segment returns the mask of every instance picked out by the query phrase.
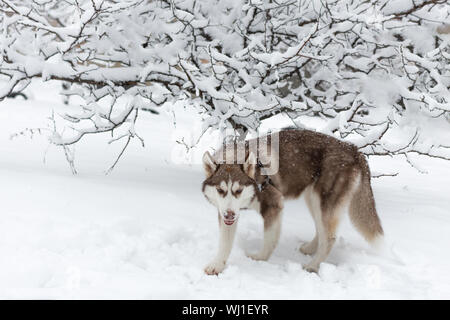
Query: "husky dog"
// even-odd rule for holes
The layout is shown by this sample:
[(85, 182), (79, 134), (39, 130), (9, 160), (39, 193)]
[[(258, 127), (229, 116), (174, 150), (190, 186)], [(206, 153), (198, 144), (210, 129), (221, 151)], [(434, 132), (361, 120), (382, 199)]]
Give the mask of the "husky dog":
[[(370, 171), (364, 155), (357, 151), (357, 147), (327, 135), (307, 130), (283, 130), (277, 133), (278, 149), (267, 156), (278, 168), (277, 172), (266, 173), (261, 164), (260, 150), (262, 142), (272, 144), (269, 136), (240, 143), (233, 143), (225, 146), (226, 151), (219, 154), (226, 156), (226, 161), (216, 154), (212, 156), (209, 152), (204, 152), (203, 163), (206, 174), (202, 187), (203, 194), (218, 210), (220, 236), (218, 254), (205, 269), (205, 273), (212, 275), (222, 272), (231, 251), (240, 209), (254, 209), (260, 213), (264, 221), (264, 238), (262, 251), (248, 256), (256, 260), (268, 260), (277, 244), (280, 235), (283, 204), (284, 199), (297, 198), (304, 193), (306, 203), (315, 223), (316, 234), (313, 240), (301, 246), (300, 251), (304, 254), (315, 256), (304, 268), (311, 272), (318, 272), (319, 266), (327, 257), (335, 241), (336, 230), (343, 213), (348, 207), (350, 218), (356, 228), (368, 242), (373, 242), (383, 237), (383, 230), (376, 209), (370, 181)], [(229, 161), (230, 150), (233, 155), (243, 148), (245, 157), (242, 161)]]

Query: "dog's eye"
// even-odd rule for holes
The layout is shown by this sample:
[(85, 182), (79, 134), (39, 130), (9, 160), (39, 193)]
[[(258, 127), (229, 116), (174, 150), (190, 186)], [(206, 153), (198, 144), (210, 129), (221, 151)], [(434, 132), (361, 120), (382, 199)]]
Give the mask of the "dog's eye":
[(235, 191), (236, 196), (237, 195), (240, 195), (241, 194), (243, 190), (241, 189), (239, 189)]
[(217, 188), (217, 192), (221, 195), (225, 194), (225, 191), (223, 189)]

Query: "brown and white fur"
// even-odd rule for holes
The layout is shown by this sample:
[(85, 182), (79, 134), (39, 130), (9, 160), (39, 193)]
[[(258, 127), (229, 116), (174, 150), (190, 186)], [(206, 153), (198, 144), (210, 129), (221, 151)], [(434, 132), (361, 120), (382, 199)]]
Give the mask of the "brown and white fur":
[[(268, 260), (277, 244), (280, 235), (283, 204), (284, 199), (297, 198), (303, 193), (307, 205), (315, 223), (316, 234), (312, 241), (301, 246), (300, 251), (305, 254), (314, 256), (309, 264), (304, 266), (306, 270), (317, 272), (321, 263), (326, 259), (335, 241), (337, 227), (344, 211), (348, 208), (350, 218), (356, 228), (368, 242), (373, 242), (383, 237), (383, 231), (376, 210), (370, 180), (370, 171), (364, 155), (359, 152), (355, 146), (326, 135), (307, 130), (283, 130), (278, 133), (279, 145), (278, 154), (270, 154), (272, 161), (278, 161), (279, 172), (265, 177), (256, 159), (257, 150), (250, 150), (246, 147), (245, 160), (243, 164), (224, 162), (206, 152), (202, 158), (206, 174), (202, 189), (205, 196), (218, 210), (220, 237), (218, 254), (205, 269), (206, 274), (217, 274), (223, 271), (232, 248), (240, 210), (250, 208), (259, 212), (264, 220), (264, 240), (262, 249), (259, 253), (248, 256), (257, 260)], [(234, 143), (230, 149), (239, 148)]]

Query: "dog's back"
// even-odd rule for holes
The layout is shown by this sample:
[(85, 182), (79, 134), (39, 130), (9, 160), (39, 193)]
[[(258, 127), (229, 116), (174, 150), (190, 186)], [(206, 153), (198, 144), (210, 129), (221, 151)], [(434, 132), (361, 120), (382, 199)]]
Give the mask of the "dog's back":
[(307, 130), (284, 130), (279, 132), (279, 177), (280, 189), (286, 198), (297, 198), (307, 186), (317, 181), (317, 188), (326, 192), (332, 185), (335, 188), (345, 189), (345, 185), (336, 185), (337, 173), (346, 173), (350, 174), (354, 166), (358, 164), (359, 158), (359, 154), (355, 146), (338, 140), (332, 137), (319, 133)]
[(274, 177), (273, 181), (286, 198), (298, 198), (309, 185), (319, 196), (322, 210), (329, 211), (344, 204), (345, 200), (350, 200), (349, 212), (352, 221), (365, 238), (370, 241), (383, 233), (376, 211), (375, 204), (370, 183), (370, 170), (364, 155), (358, 151), (356, 146), (327, 135), (307, 130), (281, 130), (279, 134), (279, 171)]

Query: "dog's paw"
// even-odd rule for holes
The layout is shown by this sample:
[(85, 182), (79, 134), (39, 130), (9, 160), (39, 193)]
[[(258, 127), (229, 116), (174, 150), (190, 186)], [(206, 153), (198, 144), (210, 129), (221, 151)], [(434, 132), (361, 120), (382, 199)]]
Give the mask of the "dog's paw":
[(304, 269), (309, 272), (318, 273), (319, 269), (319, 265), (315, 264), (310, 264), (312, 263), (304, 265), (303, 264), (303, 269)]
[(224, 269), (225, 267), (225, 263), (220, 262), (216, 261), (213, 261), (204, 268), (204, 272), (208, 275), (217, 275), (221, 273)]
[(315, 253), (316, 249), (314, 245), (310, 243), (306, 243), (302, 245), (299, 250), (300, 252), (306, 255), (311, 255)]
[(247, 257), (248, 257), (254, 260), (259, 261), (267, 261), (269, 257), (267, 254), (260, 252), (258, 253), (247, 253)]

